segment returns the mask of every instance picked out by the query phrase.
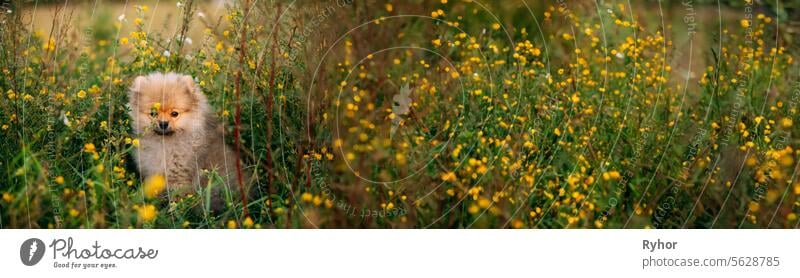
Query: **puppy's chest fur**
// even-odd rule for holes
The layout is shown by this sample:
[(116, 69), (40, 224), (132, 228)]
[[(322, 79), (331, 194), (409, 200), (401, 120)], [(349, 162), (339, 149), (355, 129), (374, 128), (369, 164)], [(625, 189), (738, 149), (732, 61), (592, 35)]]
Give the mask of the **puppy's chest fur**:
[(143, 176), (150, 176), (156, 174), (164, 174), (170, 187), (190, 185), (199, 183), (201, 174), (200, 170), (206, 166), (207, 162), (205, 143), (204, 138), (194, 138), (190, 135), (168, 137), (155, 135), (149, 135), (142, 138), (139, 152), (137, 157)]

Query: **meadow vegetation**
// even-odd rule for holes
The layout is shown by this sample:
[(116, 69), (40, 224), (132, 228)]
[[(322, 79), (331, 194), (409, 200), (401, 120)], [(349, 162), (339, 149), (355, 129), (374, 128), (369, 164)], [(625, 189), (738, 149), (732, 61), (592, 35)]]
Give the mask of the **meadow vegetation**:
[[(478, 1), (233, 1), (219, 5), (189, 0), (175, 5), (168, 32), (152, 25), (154, 10), (175, 4), (128, 3), (123, 14), (92, 14), (59, 4), (35, 15), (52, 19), (45, 31), (34, 27), (30, 5), (14, 1), (2, 15), (0, 109), (0, 227), (9, 228), (509, 228), (796, 228), (800, 211), (800, 181), (795, 180), (800, 152), (795, 134), (800, 86), (795, 44), (784, 38), (785, 25), (766, 8), (748, 1), (724, 9), (726, 14), (704, 21), (693, 13), (705, 3), (687, 8), (660, 2), (596, 1), (505, 1), (501, 4)], [(196, 210), (208, 197), (204, 190), (185, 196), (160, 197), (165, 190), (164, 178), (142, 179), (130, 154), (140, 143), (131, 132), (126, 93), (134, 77), (155, 71), (173, 71), (192, 75), (225, 123), (228, 142), (239, 149), (256, 192), (246, 202), (230, 197), (223, 212)], [(671, 17), (661, 19), (660, 9), (672, 9)]]

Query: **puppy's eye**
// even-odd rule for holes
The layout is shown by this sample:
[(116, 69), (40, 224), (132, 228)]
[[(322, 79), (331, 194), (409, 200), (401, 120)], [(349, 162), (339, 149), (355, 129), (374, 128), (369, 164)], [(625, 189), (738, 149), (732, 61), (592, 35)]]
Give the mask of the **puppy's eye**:
[(157, 116), (157, 112), (155, 111), (151, 111), (150, 114), (151, 117), (155, 117)]
[(180, 114), (176, 111), (172, 111), (170, 115), (173, 117), (176, 117)]

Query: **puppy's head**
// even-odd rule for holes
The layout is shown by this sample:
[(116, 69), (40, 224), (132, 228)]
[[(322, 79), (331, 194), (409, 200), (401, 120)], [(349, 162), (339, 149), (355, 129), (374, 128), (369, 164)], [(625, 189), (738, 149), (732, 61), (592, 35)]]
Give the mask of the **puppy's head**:
[(204, 114), (208, 109), (207, 100), (200, 90), (196, 87), (193, 80), (190, 76), (173, 73), (154, 73), (144, 76), (140, 76), (135, 79), (130, 89), (129, 100), (134, 131), (138, 134), (143, 135), (153, 134), (161, 136), (173, 136), (193, 132), (201, 129), (204, 121)]

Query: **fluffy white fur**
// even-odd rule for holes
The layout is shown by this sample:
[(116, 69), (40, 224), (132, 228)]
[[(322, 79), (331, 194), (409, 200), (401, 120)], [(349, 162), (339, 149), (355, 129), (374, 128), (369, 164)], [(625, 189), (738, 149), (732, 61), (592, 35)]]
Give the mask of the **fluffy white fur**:
[[(215, 171), (224, 179), (224, 183), (232, 192), (236, 192), (236, 164), (237, 158), (231, 148), (226, 145), (223, 139), (223, 130), (213, 114), (205, 96), (195, 84), (191, 76), (172, 73), (153, 73), (148, 75), (137, 77), (130, 88), (129, 100), (133, 131), (140, 140), (140, 144), (134, 154), (141, 175), (147, 177), (158, 174), (164, 175), (167, 181), (167, 188), (173, 191), (182, 191), (207, 185), (208, 181), (204, 170)], [(164, 129), (159, 127), (159, 122), (168, 123), (168, 128)]]

